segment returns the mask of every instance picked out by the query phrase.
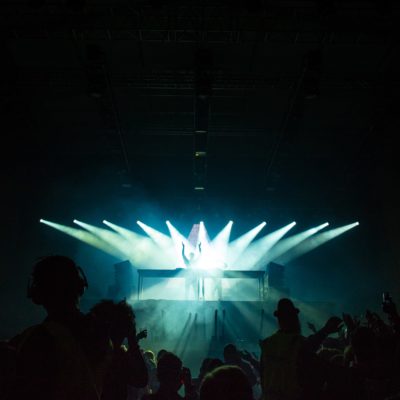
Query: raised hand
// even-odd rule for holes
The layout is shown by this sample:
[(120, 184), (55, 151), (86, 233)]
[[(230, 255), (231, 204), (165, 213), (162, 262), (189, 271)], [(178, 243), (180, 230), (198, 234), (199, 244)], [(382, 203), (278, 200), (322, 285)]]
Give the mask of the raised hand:
[(343, 324), (343, 320), (341, 318), (334, 316), (332, 317), (330, 317), (323, 328), (324, 332), (329, 335), (330, 334), (338, 332), (341, 328)]
[(138, 341), (144, 338), (147, 338), (147, 333), (148, 335), (147, 329), (145, 329), (141, 331), (136, 335), (136, 340)]
[(307, 322), (307, 325), (312, 332), (315, 333), (317, 332), (317, 330), (314, 324), (310, 322)]
[(352, 331), (355, 329), (356, 325), (355, 321), (353, 319), (350, 314), (344, 313), (342, 313), (342, 317), (343, 321), (346, 326), (348, 330), (348, 331)]
[(250, 353), (246, 350), (245, 349), (241, 351), (240, 350), (240, 354), (243, 359), (247, 361), (250, 357), (251, 360), (252, 357)]
[(190, 369), (186, 367), (182, 367), (182, 369), (181, 378), (183, 383), (186, 388), (190, 387), (192, 383), (191, 373)]
[(390, 316), (397, 316), (397, 309), (396, 305), (393, 301), (391, 297), (388, 295), (386, 295), (382, 303), (382, 311)]

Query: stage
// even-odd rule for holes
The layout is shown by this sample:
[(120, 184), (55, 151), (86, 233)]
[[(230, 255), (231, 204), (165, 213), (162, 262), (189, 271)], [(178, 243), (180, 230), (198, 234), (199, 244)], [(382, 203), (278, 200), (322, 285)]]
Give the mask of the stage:
[[(259, 340), (273, 333), (277, 328), (277, 322), (273, 314), (278, 300), (282, 297), (290, 297), (290, 290), (282, 286), (273, 286), (280, 281), (272, 278), (271, 269), (269, 277), (266, 270), (241, 271), (232, 269), (223, 271), (207, 270), (194, 271), (198, 279), (204, 279), (206, 289), (204, 298), (196, 300), (185, 298), (185, 279), (194, 272), (184, 269), (141, 269), (133, 267), (128, 261), (115, 264), (115, 282), (109, 286), (108, 297), (117, 301), (125, 298), (132, 306), (136, 314), (137, 330), (148, 329), (148, 337), (141, 342), (142, 348), (157, 352), (162, 348), (176, 352), (188, 366), (198, 367), (204, 357), (222, 357), (223, 347), (228, 343), (234, 343), (240, 349), (244, 349), (259, 354)], [(318, 329), (336, 311), (334, 305), (326, 302), (308, 303), (297, 299), (293, 299), (301, 311), (300, 316), (305, 336), (311, 333), (307, 327), (307, 322), (313, 322)], [(219, 278), (222, 285), (222, 299), (213, 299), (212, 286)], [(101, 299), (89, 299), (92, 304)]]
[[(174, 269), (137, 269), (137, 300), (143, 299), (144, 291), (144, 285), (145, 281), (153, 280), (162, 280), (171, 282), (178, 279), (178, 285), (186, 285), (183, 281), (187, 279), (192, 280), (196, 280), (207, 288), (211, 285), (215, 285), (218, 281), (220, 285), (220, 294), (217, 300), (222, 300), (224, 295), (223, 292), (224, 281), (229, 280), (230, 282), (237, 281), (253, 281), (255, 284), (252, 289), (255, 299), (263, 302), (265, 294), (265, 270), (244, 271), (242, 270), (195, 269), (178, 268)], [(194, 299), (202, 298), (200, 286), (197, 289), (198, 292), (192, 294)], [(208, 300), (213, 296), (210, 294)], [(205, 301), (208, 298), (203, 296)], [(247, 285), (242, 285), (243, 289)], [(207, 293), (205, 291), (203, 295)], [(184, 299), (186, 300), (186, 295)]]

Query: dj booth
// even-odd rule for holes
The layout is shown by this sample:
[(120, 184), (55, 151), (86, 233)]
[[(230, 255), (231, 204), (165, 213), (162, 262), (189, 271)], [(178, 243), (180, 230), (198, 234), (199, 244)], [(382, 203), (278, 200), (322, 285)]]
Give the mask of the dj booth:
[(258, 299), (263, 302), (264, 298), (264, 281), (266, 272), (263, 270), (256, 270), (252, 271), (246, 270), (234, 270), (204, 269), (195, 269), (177, 268), (175, 269), (137, 269), (138, 275), (137, 296), (137, 300), (142, 299), (143, 289), (143, 282), (145, 278), (160, 278), (169, 279), (174, 278), (191, 279), (195, 278), (202, 279), (208, 278), (215, 279), (253, 279), (258, 281)]

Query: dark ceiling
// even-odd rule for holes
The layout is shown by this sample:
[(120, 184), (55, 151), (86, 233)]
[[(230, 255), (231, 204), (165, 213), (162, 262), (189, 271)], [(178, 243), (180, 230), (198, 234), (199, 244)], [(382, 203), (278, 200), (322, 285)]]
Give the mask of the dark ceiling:
[[(3, 120), (8, 121), (4, 135), (15, 139), (16, 153), (6, 170), (8, 178), (12, 177), (18, 193), (55, 184), (62, 179), (73, 187), (90, 180), (103, 182), (107, 190), (133, 193), (139, 187), (152, 197), (176, 207), (183, 199), (201, 206), (215, 202), (264, 209), (293, 208), (358, 212), (375, 209), (379, 196), (373, 182), (392, 150), (390, 136), (398, 127), (397, 94), (399, 87), (399, 5), (393, 1), (182, 1), (153, 0), (137, 1), (32, 0), (1, 2), (2, 55), (1, 92)], [(4, 147), (4, 159), (11, 153)]]

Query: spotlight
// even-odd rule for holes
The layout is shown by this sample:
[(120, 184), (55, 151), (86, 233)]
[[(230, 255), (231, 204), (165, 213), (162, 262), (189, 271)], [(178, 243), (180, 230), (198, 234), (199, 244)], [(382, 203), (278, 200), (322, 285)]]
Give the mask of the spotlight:
[(74, 218), (73, 223), (78, 223), (79, 221), (75, 219)]
[(137, 220), (136, 223), (140, 225), (141, 221), (139, 220)]
[(233, 221), (231, 220), (228, 221), (230, 222), (228, 223), (233, 224)]
[(170, 221), (168, 220), (166, 220), (166, 224), (170, 224)]
[(42, 219), (40, 219), (39, 222), (42, 223), (45, 221)]

